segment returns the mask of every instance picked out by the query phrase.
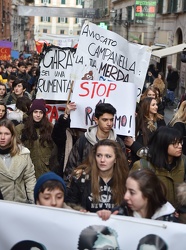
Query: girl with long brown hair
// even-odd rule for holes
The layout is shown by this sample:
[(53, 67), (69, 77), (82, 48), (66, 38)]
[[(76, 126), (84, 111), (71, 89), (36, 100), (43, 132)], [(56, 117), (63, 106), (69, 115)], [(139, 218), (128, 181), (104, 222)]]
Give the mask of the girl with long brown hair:
[(16, 126), (16, 130), (23, 144), (29, 149), (31, 154), (31, 158), (34, 164), (36, 173), (36, 178), (37, 178), (42, 174), (49, 171), (49, 161), (54, 144), (51, 136), (53, 127), (52, 123), (50, 123), (46, 115), (46, 110), (45, 103), (43, 99), (35, 99), (32, 103), (31, 108), (30, 108), (28, 117), (24, 124), (20, 124)]
[(130, 137), (126, 137), (124, 141), (127, 147), (131, 149), (133, 161), (134, 162), (139, 159), (137, 155), (136, 154), (139, 149), (148, 145), (148, 142), (153, 133), (155, 132), (157, 128), (161, 127), (166, 125), (163, 116), (161, 115), (157, 112), (158, 108), (156, 99), (149, 97), (145, 97), (141, 103), (136, 119), (136, 130), (135, 141), (134, 139)]
[(96, 212), (103, 209), (108, 210), (112, 210), (113, 207), (120, 204), (123, 199), (123, 196), (125, 192), (125, 185), (126, 179), (128, 175), (128, 163), (125, 155), (122, 150), (120, 145), (116, 142), (108, 139), (104, 139), (95, 144), (88, 158), (85, 163), (75, 169), (73, 175), (71, 183), (67, 193), (67, 202), (78, 204), (88, 211), (92, 212)]

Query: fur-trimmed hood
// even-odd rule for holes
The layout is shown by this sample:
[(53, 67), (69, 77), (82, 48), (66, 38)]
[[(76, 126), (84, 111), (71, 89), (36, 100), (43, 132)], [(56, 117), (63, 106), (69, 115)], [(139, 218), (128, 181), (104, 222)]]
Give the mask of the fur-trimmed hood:
[(186, 184), (185, 182), (180, 184), (179, 184), (177, 188), (177, 198), (179, 206), (186, 206)]

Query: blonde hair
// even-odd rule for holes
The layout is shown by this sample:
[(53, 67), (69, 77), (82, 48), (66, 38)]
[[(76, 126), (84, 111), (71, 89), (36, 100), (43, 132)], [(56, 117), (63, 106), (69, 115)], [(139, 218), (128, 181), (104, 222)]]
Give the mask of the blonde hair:
[(178, 110), (174, 115), (172, 119), (169, 124), (170, 126), (174, 126), (175, 123), (178, 122), (186, 123), (186, 101), (183, 101), (180, 106)]

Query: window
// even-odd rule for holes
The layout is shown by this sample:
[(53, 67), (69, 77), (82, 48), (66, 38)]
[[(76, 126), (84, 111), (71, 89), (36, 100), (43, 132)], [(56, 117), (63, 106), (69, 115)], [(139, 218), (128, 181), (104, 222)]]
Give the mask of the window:
[(66, 4), (66, 0), (61, 0), (61, 4)]
[(171, 13), (171, 7), (172, 1), (171, 0), (168, 2), (167, 13)]
[(41, 3), (44, 4), (50, 4), (51, 2), (51, 0), (41, 0)]
[(76, 0), (76, 5), (82, 5), (82, 0)]
[(77, 24), (81, 22), (79, 18), (75, 18), (75, 23)]
[(162, 3), (162, 14), (167, 14), (168, 8), (169, 0), (164, 0)]
[(41, 22), (50, 22), (50, 17), (41, 17)]
[(58, 23), (68, 23), (68, 18), (59, 18), (58, 16)]
[(64, 30), (60, 30), (60, 34), (65, 34), (65, 31)]
[(174, 13), (177, 12), (177, 4), (178, 6), (177, 0), (173, 0), (172, 9), (173, 14)]
[(184, 2), (181, 0), (177, 0), (177, 12), (182, 12), (183, 10), (185, 0)]
[(81, 31), (77, 31), (77, 35), (80, 35)]
[(134, 19), (134, 6), (128, 6), (127, 9), (127, 20), (129, 21), (133, 21)]
[(63, 18), (58, 17), (58, 23), (65, 23), (65, 20), (66, 18), (61, 17)]
[(158, 6), (157, 13), (162, 14), (163, 12), (163, 0), (159, 0), (158, 2)]
[(47, 29), (43, 29), (43, 33), (47, 33)]

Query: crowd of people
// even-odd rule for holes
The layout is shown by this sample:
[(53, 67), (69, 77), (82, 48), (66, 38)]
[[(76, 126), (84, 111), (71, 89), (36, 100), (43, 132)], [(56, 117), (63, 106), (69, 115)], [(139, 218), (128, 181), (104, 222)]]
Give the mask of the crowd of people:
[[(70, 113), (76, 111), (76, 103), (71, 102), (66, 105), (65, 111), (53, 125), (46, 116), (46, 102), (42, 99), (36, 99), (36, 89), (38, 73), (38, 58), (27, 60), (17, 60), (7, 63), (2, 63), (0, 67), (0, 199), (26, 203), (33, 203), (40, 205), (97, 213), (103, 220), (107, 220), (113, 214), (158, 220), (186, 223), (184, 216), (186, 212), (186, 161), (186, 143), (185, 139), (186, 133), (186, 101), (182, 101), (179, 108), (168, 124), (165, 124), (163, 99), (166, 90), (172, 102), (176, 84), (171, 83), (178, 80), (178, 76), (170, 66), (166, 80), (163, 73), (156, 71), (152, 65), (149, 67), (140, 102), (136, 105), (136, 126), (135, 137), (117, 135), (113, 129), (114, 117), (116, 110), (111, 103), (99, 103), (95, 106), (94, 125), (85, 130), (75, 129), (70, 129)], [(166, 89), (165, 82), (169, 83)]]

